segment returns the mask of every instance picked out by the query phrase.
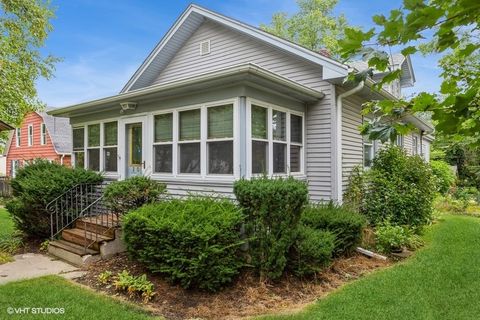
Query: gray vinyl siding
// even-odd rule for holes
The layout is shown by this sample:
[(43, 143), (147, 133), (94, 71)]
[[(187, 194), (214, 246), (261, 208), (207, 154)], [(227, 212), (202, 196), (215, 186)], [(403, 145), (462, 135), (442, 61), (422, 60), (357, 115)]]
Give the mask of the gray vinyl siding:
[(359, 126), (363, 123), (363, 118), (361, 114), (361, 106), (364, 101), (357, 94), (343, 99), (342, 120), (342, 186), (344, 191), (347, 185), (350, 174), (353, 168), (358, 165), (363, 165), (363, 138), (359, 131)]
[[(270, 46), (258, 40), (213, 22), (207, 20), (194, 33), (165, 68), (154, 81), (154, 84), (163, 83), (185, 78), (241, 64), (252, 63), (311, 88), (316, 89), (322, 88), (322, 67)], [(206, 55), (200, 55), (200, 42), (210, 40), (211, 46), (211, 52)]]
[[(168, 82), (240, 64), (252, 63), (313, 89), (323, 92), (326, 97), (317, 103), (308, 106), (306, 114), (306, 142), (305, 146), (306, 172), (309, 185), (310, 197), (313, 201), (330, 200), (332, 195), (331, 156), (331, 109), (332, 101), (330, 84), (322, 80), (322, 67), (274, 48), (260, 41), (210, 21), (205, 21), (198, 29), (154, 81), (155, 84)], [(210, 40), (212, 53), (202, 56), (199, 51), (200, 42)]]

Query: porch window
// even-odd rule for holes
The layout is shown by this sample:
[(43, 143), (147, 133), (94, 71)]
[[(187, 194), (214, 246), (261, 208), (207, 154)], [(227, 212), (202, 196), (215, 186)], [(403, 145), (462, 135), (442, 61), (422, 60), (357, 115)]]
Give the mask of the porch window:
[(414, 136), (412, 138), (412, 155), (418, 155), (419, 151), (418, 141), (418, 137)]
[(402, 135), (397, 135), (395, 143), (396, 146), (403, 147), (404, 145), (404, 136)]
[(47, 140), (47, 132), (45, 123), (42, 123), (41, 126), (41, 145), (45, 145)]
[(194, 109), (185, 111), (179, 112), (179, 147), (178, 145), (179, 153), (179, 172), (189, 174), (200, 174), (201, 170), (201, 109)]
[(31, 124), (29, 125), (28, 126), (28, 146), (32, 146), (33, 144), (33, 125)]
[(88, 141), (87, 150), (87, 157), (88, 169), (95, 171), (100, 171), (100, 124), (95, 124), (89, 125), (87, 127), (88, 136), (87, 137)]
[(279, 110), (274, 107), (265, 107), (257, 105), (251, 105), (251, 174), (277, 174), (298, 173), (302, 172), (303, 150), (303, 116), (292, 112)]
[(82, 126), (82, 128), (74, 128), (73, 131), (73, 145), (74, 165), (75, 167), (84, 168), (85, 166), (85, 154), (84, 149), (85, 141), (84, 132), (85, 134), (85, 130)]
[(117, 172), (118, 160), (118, 151), (117, 147), (118, 133), (118, 125), (116, 121), (112, 122), (104, 123), (104, 146), (103, 150), (104, 160), (104, 172)]
[(21, 128), (17, 128), (16, 131), (15, 138), (16, 136), (16, 147), (20, 147), (21, 143)]
[(173, 165), (172, 167), (173, 161), (173, 113), (168, 113), (164, 114), (156, 115), (154, 119), (154, 172), (159, 173), (172, 173)]
[(208, 133), (207, 141), (208, 159), (208, 174), (233, 174), (233, 104), (210, 107), (208, 109), (208, 125), (207, 129)]

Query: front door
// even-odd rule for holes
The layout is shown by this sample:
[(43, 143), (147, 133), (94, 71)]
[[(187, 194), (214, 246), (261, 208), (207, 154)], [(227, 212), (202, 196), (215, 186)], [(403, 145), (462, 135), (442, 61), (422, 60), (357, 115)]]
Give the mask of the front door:
[(129, 123), (125, 125), (126, 141), (126, 177), (129, 177), (143, 175), (145, 167), (144, 153), (143, 148), (143, 125), (142, 121), (137, 123)]

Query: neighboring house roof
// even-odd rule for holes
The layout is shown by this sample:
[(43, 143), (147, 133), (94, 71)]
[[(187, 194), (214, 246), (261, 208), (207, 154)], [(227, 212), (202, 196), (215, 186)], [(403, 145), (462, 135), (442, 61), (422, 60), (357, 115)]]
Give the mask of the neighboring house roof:
[(193, 4), (191, 4), (183, 13), (146, 59), (121, 91), (123, 93), (150, 85), (154, 79), (168, 64), (182, 46), (205, 20), (208, 19), (232, 29), (265, 42), (278, 49), (303, 58), (320, 65), (323, 67), (323, 77), (325, 80), (342, 77), (348, 75), (348, 66), (339, 62), (320, 53), (312, 51), (304, 47), (271, 34), (260, 29), (201, 7)]
[(0, 121), (0, 132), (2, 131), (9, 130), (13, 130), (14, 128), (5, 122), (1, 120)]
[[(411, 60), (409, 56), (405, 56), (400, 53), (395, 53), (397, 54), (392, 54), (389, 60), (393, 70), (402, 69), (402, 72), (400, 80), (401, 87), (410, 87), (414, 85), (415, 81), (415, 77)], [(347, 64), (358, 71), (362, 71), (368, 69), (368, 63), (362, 60), (353, 61)], [(374, 80), (378, 80), (386, 74), (386, 72), (381, 72), (377, 70), (374, 70)]]
[(53, 143), (55, 149), (57, 153), (62, 154), (68, 154), (72, 152), (72, 132), (70, 124), (68, 118), (55, 117), (50, 115), (45, 112), (37, 112), (43, 119), (50, 137)]

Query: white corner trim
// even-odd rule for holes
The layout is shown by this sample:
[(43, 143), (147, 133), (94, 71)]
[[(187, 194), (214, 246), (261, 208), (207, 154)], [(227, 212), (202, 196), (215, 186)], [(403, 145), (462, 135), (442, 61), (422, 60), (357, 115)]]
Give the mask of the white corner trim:
[(335, 131), (336, 139), (336, 146), (334, 159), (335, 161), (335, 171), (336, 178), (334, 182), (336, 194), (334, 200), (340, 205), (343, 201), (343, 175), (342, 154), (343, 150), (342, 145), (343, 144), (342, 137), (342, 119), (343, 99), (356, 93), (363, 89), (365, 82), (361, 81), (357, 86), (337, 96), (336, 101), (335, 123), (336, 133)]

